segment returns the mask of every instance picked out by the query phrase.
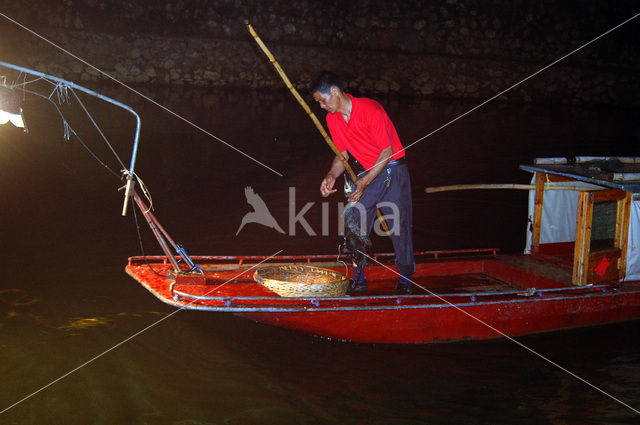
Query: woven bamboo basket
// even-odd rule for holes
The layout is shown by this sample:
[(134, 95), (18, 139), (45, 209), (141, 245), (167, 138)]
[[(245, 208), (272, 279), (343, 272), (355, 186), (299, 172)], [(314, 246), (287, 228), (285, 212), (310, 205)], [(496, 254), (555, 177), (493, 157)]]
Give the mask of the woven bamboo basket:
[(254, 280), (268, 288), (283, 297), (345, 297), (348, 286), (348, 277), (340, 273), (327, 269), (304, 265), (279, 265), (277, 266), (269, 266), (258, 269), (254, 274)]

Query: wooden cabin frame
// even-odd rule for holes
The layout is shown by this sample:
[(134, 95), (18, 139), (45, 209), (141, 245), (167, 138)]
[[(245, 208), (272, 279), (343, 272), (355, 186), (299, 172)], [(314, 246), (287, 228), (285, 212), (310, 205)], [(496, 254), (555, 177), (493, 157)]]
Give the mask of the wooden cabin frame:
[[(573, 285), (586, 285), (607, 280), (620, 280), (624, 278), (626, 273), (626, 260), (628, 239), (630, 210), (632, 193), (618, 189), (596, 189), (580, 191), (578, 205), (576, 233), (574, 247), (572, 281)], [(615, 223), (615, 234), (613, 240), (613, 246), (602, 249), (592, 249), (591, 238), (593, 223), (593, 212), (595, 203), (613, 201), (617, 203)], [(532, 228), (531, 251), (534, 255), (540, 253), (540, 241), (545, 187), (545, 183), (552, 182), (578, 181), (568, 177), (537, 171)]]

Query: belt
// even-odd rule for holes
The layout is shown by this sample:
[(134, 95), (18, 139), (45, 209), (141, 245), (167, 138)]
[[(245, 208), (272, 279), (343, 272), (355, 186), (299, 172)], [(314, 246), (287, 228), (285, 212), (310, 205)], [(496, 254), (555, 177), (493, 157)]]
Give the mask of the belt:
[(399, 165), (405, 164), (406, 162), (404, 157), (398, 159), (392, 160), (387, 163), (387, 167), (393, 167)]
[[(405, 158), (406, 157), (402, 157), (402, 158), (392, 160), (388, 162), (385, 168), (395, 167), (396, 166), (401, 165), (406, 163)], [(356, 160), (354, 160), (354, 166), (356, 175), (360, 175), (367, 170)]]

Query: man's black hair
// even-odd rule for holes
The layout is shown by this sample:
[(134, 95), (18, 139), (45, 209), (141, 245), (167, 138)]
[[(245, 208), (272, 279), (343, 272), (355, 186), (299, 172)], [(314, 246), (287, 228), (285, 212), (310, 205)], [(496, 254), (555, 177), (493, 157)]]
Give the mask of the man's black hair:
[(312, 94), (316, 92), (319, 92), (323, 94), (329, 94), (331, 87), (335, 86), (336, 87), (343, 91), (343, 84), (341, 80), (335, 73), (328, 71), (322, 71), (313, 78), (308, 88), (310, 93)]

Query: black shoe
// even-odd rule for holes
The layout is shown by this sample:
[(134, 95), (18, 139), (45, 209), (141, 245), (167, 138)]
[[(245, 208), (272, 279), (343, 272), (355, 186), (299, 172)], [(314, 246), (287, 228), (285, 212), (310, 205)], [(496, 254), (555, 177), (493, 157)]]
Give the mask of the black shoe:
[(411, 282), (408, 283), (404, 282), (398, 282), (394, 292), (394, 295), (411, 295), (413, 292), (413, 286)]
[(347, 290), (347, 295), (354, 296), (356, 296), (364, 294), (367, 290), (367, 281), (366, 279), (356, 284), (351, 278), (349, 281), (349, 286)]

